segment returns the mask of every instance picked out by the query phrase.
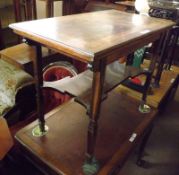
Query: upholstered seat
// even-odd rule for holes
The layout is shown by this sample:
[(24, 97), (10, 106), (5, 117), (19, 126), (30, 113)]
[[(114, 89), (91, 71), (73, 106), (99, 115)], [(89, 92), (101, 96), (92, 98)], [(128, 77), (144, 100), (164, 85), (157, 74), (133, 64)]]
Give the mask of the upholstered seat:
[[(56, 83), (56, 84), (61, 83), (70, 77), (73, 77), (77, 75), (77, 72), (74, 66), (69, 63), (65, 61), (59, 61), (50, 64), (44, 68), (43, 72), (44, 86), (47, 84), (51, 84)], [(71, 99), (71, 97), (69, 94), (60, 92), (56, 90), (53, 88), (45, 88), (43, 89), (44, 103), (45, 109), (45, 113), (62, 104)]]
[(0, 60), (0, 115), (3, 115), (8, 111), (15, 106), (16, 100), (16, 94), (17, 94), (19, 90), (28, 85), (33, 83), (33, 79), (32, 76), (27, 73), (21, 69), (20, 69), (9, 63), (1, 59)]

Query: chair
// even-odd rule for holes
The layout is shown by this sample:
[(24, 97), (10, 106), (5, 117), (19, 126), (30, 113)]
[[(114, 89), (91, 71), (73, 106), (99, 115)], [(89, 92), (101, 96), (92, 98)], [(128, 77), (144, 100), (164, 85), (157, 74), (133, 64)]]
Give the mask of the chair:
[(21, 69), (1, 59), (0, 60), (0, 116), (3, 116), (7, 121), (9, 126), (14, 124), (15, 123), (20, 120), (22, 120), (25, 118), (26, 114), (35, 109), (35, 102), (34, 100), (35, 98), (35, 93), (34, 82), (33, 77)]
[(174, 26), (167, 34), (164, 38), (163, 43), (161, 47), (160, 58), (158, 65), (158, 71), (156, 73), (155, 77), (155, 81), (153, 85), (154, 87), (158, 87), (160, 86), (159, 84), (164, 67), (165, 69), (170, 70), (172, 63), (174, 60), (174, 55), (176, 48), (179, 36), (179, 26)]
[(179, 34), (179, 26), (175, 26), (171, 29), (171, 33), (169, 37), (170, 37), (170, 42), (168, 42), (168, 50), (166, 54), (168, 55), (166, 57), (167, 63), (165, 68), (168, 70), (170, 70), (173, 62), (174, 60), (174, 54), (176, 50), (177, 42), (178, 44)]
[(150, 111), (148, 106), (146, 105), (146, 101), (147, 95), (149, 92), (151, 79), (152, 77), (152, 72), (150, 70), (141, 68), (141, 65), (143, 61), (145, 53), (145, 47), (138, 49), (132, 54), (128, 56), (128, 62), (127, 64), (137, 68), (140, 69), (141, 69), (142, 73), (145, 77), (144, 83), (140, 82), (142, 81), (136, 77), (133, 78), (135, 79), (129, 79), (124, 82), (123, 85), (129, 88), (139, 92), (142, 93), (142, 97), (141, 104), (139, 107), (139, 111), (142, 112), (148, 112)]
[[(27, 66), (28, 68), (30, 63), (31, 64), (36, 55), (35, 54), (35, 50), (33, 47), (26, 43), (23, 43), (4, 49), (0, 51), (0, 57), (5, 60), (15, 65), (15, 66), (19, 65), (18, 66), (25, 69), (25, 71)], [(22, 2), (19, 0), (14, 0), (14, 5), (16, 20), (17, 21), (27, 20), (36, 19), (36, 5), (35, 0), (23, 0)], [(43, 57), (53, 56), (55, 54), (52, 52), (48, 52), (50, 51), (46, 48), (43, 48), (42, 51)], [(22, 19), (22, 8), (20, 7), (23, 7), (25, 13), (25, 19)]]
[[(18, 23), (18, 21), (27, 20), (37, 19), (36, 5), (36, 1), (34, 0), (13, 0), (14, 8), (15, 15), (15, 19)], [(25, 14), (22, 14), (22, 10), (23, 12)], [(24, 15), (24, 17), (21, 16)]]
[(84, 9), (87, 3), (87, 1), (79, 0), (39, 0), (41, 1), (45, 1), (46, 5), (46, 17), (53, 17), (54, 15), (54, 2), (59, 1), (63, 1), (62, 10), (62, 15), (67, 15), (79, 13), (83, 12)]

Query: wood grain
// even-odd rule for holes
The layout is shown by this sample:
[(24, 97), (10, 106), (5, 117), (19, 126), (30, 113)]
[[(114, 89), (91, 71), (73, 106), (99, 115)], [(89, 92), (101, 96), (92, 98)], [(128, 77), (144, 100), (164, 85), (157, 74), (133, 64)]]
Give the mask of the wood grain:
[(123, 51), (133, 51), (136, 47), (140, 47), (159, 38), (161, 33), (176, 23), (173, 22), (144, 16), (135, 14), (131, 14), (114, 10), (105, 10), (107, 11), (94, 12), (75, 15), (72, 15), (54, 18), (38, 20), (34, 21), (18, 23), (19, 24), (11, 24), (10, 26), (17, 34), (35, 41), (54, 49), (58, 51), (63, 54), (70, 56), (75, 59), (79, 59), (85, 61), (91, 62), (95, 59), (100, 58), (106, 56), (110, 57), (111, 54), (118, 51), (118, 53), (125, 54)]
[[(49, 172), (53, 174), (83, 175), (82, 166), (84, 162), (87, 142), (86, 138), (87, 134), (89, 119), (84, 108), (80, 105), (72, 100), (70, 101), (46, 115), (46, 123), (49, 127), (49, 132), (45, 136), (38, 138), (32, 136), (32, 129), (38, 124), (37, 121), (27, 126), (18, 132), (16, 136), (17, 141), (20, 142), (22, 147), (26, 150), (33, 161), (37, 160), (38, 164), (35, 164), (41, 167), (41, 164), (43, 164), (47, 174)], [(138, 110), (139, 102), (125, 96), (112, 92), (104, 102), (101, 107), (101, 116), (98, 123), (98, 132), (95, 150), (95, 157), (99, 160), (101, 168), (120, 150), (120, 148), (128, 150), (124, 151), (125, 155), (121, 157), (123, 162), (128, 156), (128, 152), (130, 150), (134, 147), (136, 142), (156, 115), (156, 111), (154, 110), (148, 114), (141, 114)], [(132, 144), (129, 139), (133, 133), (137, 133), (137, 137)]]
[[(24, 68), (25, 65), (33, 61), (36, 57), (35, 48), (33, 46), (29, 46), (28, 44), (23, 43), (21, 44), (20, 44), (4, 49), (0, 51), (0, 55), (1, 59), (3, 59), (18, 67), (23, 68)], [(43, 57), (45, 57), (50, 55), (48, 49), (46, 48), (41, 48), (43, 49), (42, 54), (43, 52)]]
[(2, 117), (0, 117), (0, 159), (1, 161), (13, 145), (13, 140), (11, 135), (7, 124), (5, 119)]

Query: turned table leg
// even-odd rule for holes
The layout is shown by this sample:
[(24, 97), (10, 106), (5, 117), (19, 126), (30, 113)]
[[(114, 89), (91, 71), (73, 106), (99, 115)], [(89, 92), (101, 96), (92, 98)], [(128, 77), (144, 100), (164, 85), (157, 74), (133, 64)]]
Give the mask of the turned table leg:
[(88, 129), (87, 147), (86, 156), (86, 162), (84, 163), (83, 170), (85, 174), (94, 174), (98, 171), (99, 167), (98, 162), (95, 158), (94, 155), (96, 142), (98, 126), (98, 118), (99, 120), (101, 101), (102, 97), (103, 87), (105, 75), (105, 69), (106, 65), (104, 59), (102, 63), (102, 61), (97, 63), (93, 66), (93, 79), (92, 90), (93, 92), (92, 97), (91, 108), (89, 112), (90, 118)]
[(45, 124), (44, 114), (43, 103), (43, 99), (42, 88), (43, 84), (42, 67), (42, 54), (41, 45), (40, 45), (37, 43), (35, 43), (36, 51), (36, 59), (34, 59), (34, 75), (36, 87), (36, 93), (37, 109), (37, 113), (39, 121), (39, 126), (35, 127), (32, 132), (34, 136), (40, 137), (41, 136), (45, 135), (48, 129), (48, 128)]

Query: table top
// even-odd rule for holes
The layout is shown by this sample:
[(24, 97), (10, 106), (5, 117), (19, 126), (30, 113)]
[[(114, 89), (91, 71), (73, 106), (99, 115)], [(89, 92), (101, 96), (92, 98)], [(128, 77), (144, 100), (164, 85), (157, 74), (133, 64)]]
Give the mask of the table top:
[[(16, 138), (21, 145), (26, 150), (24, 154), (29, 156), (33, 161), (38, 160), (36, 165), (41, 167), (45, 166), (44, 170), (47, 170), (53, 174), (83, 175), (82, 168), (85, 158), (87, 131), (88, 130), (89, 118), (86, 113), (86, 109), (78, 103), (72, 100), (55, 109), (46, 115), (46, 123), (50, 129), (45, 136), (39, 138), (32, 136), (32, 129), (39, 123), (36, 121), (22, 129), (16, 134)], [(101, 112), (98, 124), (98, 133), (95, 151), (95, 156), (100, 163), (101, 171), (102, 175), (111, 170), (109, 161), (112, 161), (114, 166), (119, 164), (124, 162), (129, 154), (129, 153), (143, 133), (156, 116), (157, 111), (153, 109), (149, 114), (143, 114), (138, 111), (138, 107), (140, 102), (121, 94), (117, 94), (114, 90), (112, 92), (108, 94), (108, 98), (102, 103)], [(131, 139), (135, 134), (135, 138)]]
[[(56, 50), (61, 53), (70, 56), (75, 59), (88, 62), (92, 62), (97, 59), (108, 57), (116, 51), (119, 57), (121, 53), (130, 51), (130, 52), (134, 51), (138, 47), (142, 47), (143, 45), (153, 41), (159, 36), (161, 32), (169, 28), (176, 23), (162, 19), (158, 19), (141, 15), (133, 14), (128, 13), (115, 10), (106, 10), (102, 11), (73, 15), (58, 17), (44, 19), (31, 21), (12, 24), (10, 26), (17, 34), (29, 39), (33, 40), (46, 46)], [(125, 48), (133, 48), (133, 50)]]

